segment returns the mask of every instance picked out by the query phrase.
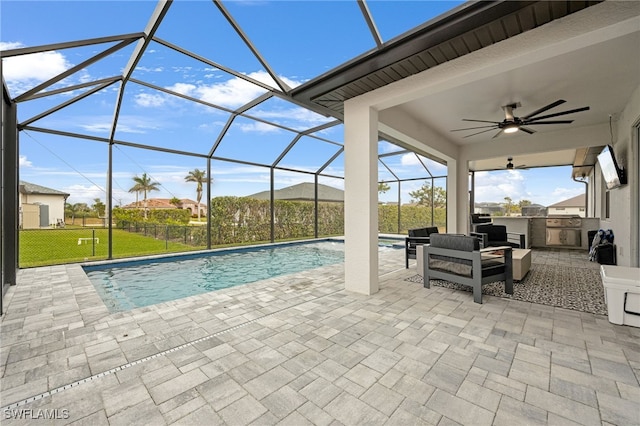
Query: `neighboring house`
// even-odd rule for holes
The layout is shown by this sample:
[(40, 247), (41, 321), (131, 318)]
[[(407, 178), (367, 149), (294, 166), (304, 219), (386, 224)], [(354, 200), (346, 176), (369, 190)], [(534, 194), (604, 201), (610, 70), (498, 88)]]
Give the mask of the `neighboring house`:
[(585, 217), (585, 196), (586, 195), (582, 194), (575, 197), (556, 203), (552, 205), (548, 206), (548, 216), (557, 215), (567, 215)]
[[(278, 200), (301, 201), (313, 201), (315, 198), (315, 184), (306, 182), (279, 189), (274, 191), (274, 199)], [(344, 191), (340, 189), (318, 183), (318, 202), (344, 202)], [(270, 191), (263, 191), (246, 197), (249, 198), (268, 200), (270, 199)]]
[(532, 204), (527, 206), (523, 206), (521, 210), (521, 215), (524, 216), (537, 216), (542, 217), (547, 216), (547, 208), (539, 204)]
[[(197, 216), (198, 212), (197, 209), (198, 203), (193, 200), (184, 198), (176, 205), (171, 203), (171, 199), (167, 198), (148, 198), (146, 202), (147, 209), (151, 210), (172, 209), (182, 209), (189, 210), (192, 216)], [(122, 206), (123, 209), (143, 209), (145, 206), (145, 202), (140, 199), (137, 203), (135, 202)], [(206, 216), (207, 212), (207, 208), (206, 204), (200, 203), (200, 212), (201, 216)]]
[(504, 206), (498, 203), (492, 202), (481, 202), (479, 203), (475, 203), (474, 209), (475, 213), (482, 214), (487, 214), (494, 215), (497, 213), (501, 215), (504, 214)]
[(66, 201), (70, 194), (46, 187), (24, 181), (19, 181), (19, 225), (21, 229), (36, 229), (48, 227), (52, 225), (56, 226), (64, 223), (64, 214)]

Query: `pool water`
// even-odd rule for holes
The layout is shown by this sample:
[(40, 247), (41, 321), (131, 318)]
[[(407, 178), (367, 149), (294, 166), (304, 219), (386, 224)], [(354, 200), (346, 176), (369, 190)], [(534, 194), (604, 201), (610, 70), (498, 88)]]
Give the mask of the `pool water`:
[(110, 312), (120, 312), (199, 294), (320, 267), (344, 262), (344, 243), (326, 241), (317, 243), (300, 243), (251, 249), (239, 249), (196, 255), (103, 265), (92, 265), (84, 267), (86, 273)]

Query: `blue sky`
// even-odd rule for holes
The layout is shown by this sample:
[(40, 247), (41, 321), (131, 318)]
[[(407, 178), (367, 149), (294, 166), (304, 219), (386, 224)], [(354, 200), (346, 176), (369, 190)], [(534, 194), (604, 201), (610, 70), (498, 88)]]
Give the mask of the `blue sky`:
[[(134, 82), (127, 83), (114, 139), (133, 143), (207, 155), (230, 116), (229, 112), (266, 92), (246, 79), (277, 87), (263, 66), (237, 35), (211, 1), (174, 1), (155, 37), (214, 61), (220, 68), (175, 52), (159, 43), (151, 43), (131, 76), (135, 79), (215, 105), (223, 109), (197, 104)], [(295, 87), (375, 47), (374, 42), (355, 0), (330, 2), (292, 1), (230, 1), (223, 3), (273, 71), (290, 87)], [(5, 50), (143, 31), (156, 5), (156, 1), (1, 1), (0, 6), (0, 50)], [(90, 202), (95, 198), (105, 199), (108, 148), (105, 143), (29, 131), (20, 133), (21, 179), (71, 193), (70, 202)], [(274, 126), (244, 117), (236, 119), (214, 153), (217, 157), (237, 159), (252, 163), (271, 164), (297, 135), (292, 130), (308, 129), (332, 120), (280, 99), (273, 98), (249, 110), (250, 116), (278, 124)], [(206, 168), (206, 159), (117, 145), (113, 149), (114, 205), (135, 201), (135, 195), (128, 192), (133, 176), (146, 173), (161, 184), (161, 191), (151, 193), (151, 197), (195, 198), (195, 185), (183, 181), (189, 170)], [(476, 201), (503, 201), (505, 196), (546, 205), (580, 194), (585, 187), (570, 180), (570, 167), (480, 173), (476, 175)], [(34, 126), (104, 138), (109, 135), (119, 87), (116, 83), (59, 111), (32, 122)], [(4, 75), (13, 97), (115, 44), (111, 43), (3, 59)], [(368, 5), (384, 42), (460, 4), (447, 1), (369, 1)], [(247, 195), (269, 189), (269, 169), (250, 165), (214, 160), (212, 195)], [(343, 126), (339, 125), (302, 138), (279, 163), (285, 167), (315, 171), (337, 152), (343, 140)], [(53, 85), (55, 89), (119, 75), (133, 50), (133, 44)], [(80, 94), (85, 89), (22, 102), (19, 107), (19, 121), (27, 120)], [(414, 154), (387, 157), (389, 167), (401, 178), (428, 176)], [(275, 189), (301, 182), (313, 182), (311, 175), (276, 170)], [(325, 169), (326, 174), (343, 176), (342, 154)], [(402, 202), (410, 201), (408, 194), (422, 184), (418, 181), (402, 184)], [(437, 163), (422, 159), (434, 176), (444, 176), (447, 170)], [(321, 183), (343, 188), (341, 179), (321, 178)], [(380, 198), (387, 202), (397, 196), (397, 186)], [(390, 144), (380, 143), (380, 153), (397, 150)], [(390, 175), (381, 165), (379, 179), (388, 179)], [(242, 74), (243, 79), (226, 72), (224, 66)]]

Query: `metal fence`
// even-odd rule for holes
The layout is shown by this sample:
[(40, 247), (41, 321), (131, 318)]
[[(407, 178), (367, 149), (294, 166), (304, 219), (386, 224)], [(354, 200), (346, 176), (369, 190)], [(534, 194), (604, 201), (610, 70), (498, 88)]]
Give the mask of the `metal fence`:
[[(107, 259), (108, 255), (109, 231), (104, 227), (82, 228), (64, 227), (66, 228), (22, 230), (19, 233), (19, 268), (92, 261)], [(113, 228), (112, 254), (114, 258), (120, 258), (174, 252), (180, 252), (206, 248), (206, 227), (200, 226), (161, 225), (132, 223), (118, 226)]]
[(182, 244), (186, 246), (199, 247), (205, 247), (207, 243), (206, 241), (207, 235), (205, 226), (190, 226), (176, 225), (154, 224), (135, 222), (126, 222), (122, 221), (115, 229), (122, 230), (131, 233), (135, 233), (147, 237), (151, 237), (157, 240), (165, 242), (165, 249), (168, 250), (171, 243)]

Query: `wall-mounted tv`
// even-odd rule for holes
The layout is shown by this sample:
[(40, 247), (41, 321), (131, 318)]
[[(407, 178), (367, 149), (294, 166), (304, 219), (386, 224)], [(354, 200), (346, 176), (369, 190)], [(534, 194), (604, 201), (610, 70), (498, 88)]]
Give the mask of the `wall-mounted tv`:
[(619, 187), (627, 183), (624, 169), (619, 168), (616, 161), (612, 146), (608, 145), (603, 148), (603, 149), (597, 158), (599, 163), (606, 186), (608, 190)]

